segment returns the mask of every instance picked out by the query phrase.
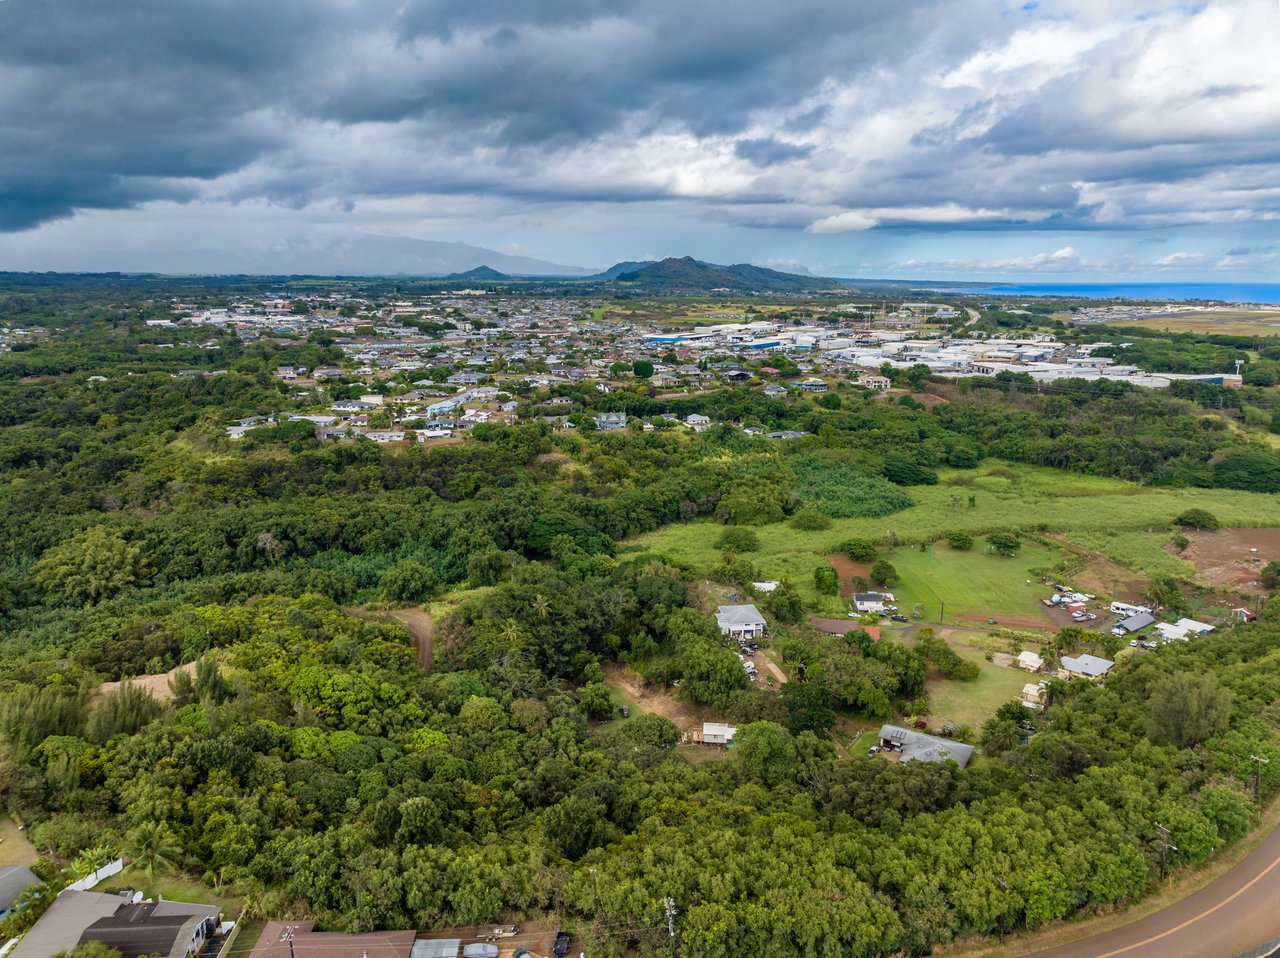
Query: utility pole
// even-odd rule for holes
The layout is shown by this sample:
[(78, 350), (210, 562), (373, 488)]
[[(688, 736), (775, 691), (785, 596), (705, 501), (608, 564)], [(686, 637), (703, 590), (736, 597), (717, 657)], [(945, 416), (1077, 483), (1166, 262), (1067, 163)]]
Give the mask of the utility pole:
[(939, 624), (942, 624), (945, 618), (945, 601), (941, 601), (941, 608), (940, 613)]
[(592, 867), (591, 872), (593, 880), (593, 895), (596, 912), (598, 918), (602, 910), (599, 896), (598, 885), (598, 877), (596, 869)]
[(1260, 804), (1260, 775), (1262, 764), (1269, 764), (1269, 759), (1264, 758), (1256, 755), (1251, 755), (1250, 758), (1255, 763), (1254, 786), (1254, 796), (1255, 804)]
[(663, 901), (667, 922), (667, 927), (671, 945), (673, 958), (676, 954), (677, 942), (675, 930), (675, 918), (677, 914), (673, 898), (667, 897)]
[(1161, 880), (1165, 877), (1166, 872), (1167, 854), (1169, 850), (1178, 851), (1178, 847), (1170, 842), (1171, 832), (1169, 829), (1157, 822), (1156, 826), (1160, 834), (1160, 847), (1161, 857), (1160, 868)]

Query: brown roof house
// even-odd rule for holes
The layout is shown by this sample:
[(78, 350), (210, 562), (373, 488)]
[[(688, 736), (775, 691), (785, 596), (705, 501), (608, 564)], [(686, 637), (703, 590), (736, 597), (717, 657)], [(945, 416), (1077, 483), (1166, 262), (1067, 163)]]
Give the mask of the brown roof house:
[(385, 931), (356, 934), (333, 932), (318, 932), (314, 930), (315, 921), (272, 921), (267, 924), (249, 958), (410, 958), (414, 949), (415, 931)]

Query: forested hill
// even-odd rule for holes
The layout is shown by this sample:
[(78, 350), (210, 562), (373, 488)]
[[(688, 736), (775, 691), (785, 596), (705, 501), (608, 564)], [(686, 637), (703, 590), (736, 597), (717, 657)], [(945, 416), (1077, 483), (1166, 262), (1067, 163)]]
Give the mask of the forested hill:
[(664, 259), (628, 272), (618, 273), (614, 278), (618, 283), (635, 284), (643, 291), (664, 294), (704, 294), (714, 292), (794, 293), (798, 292), (843, 289), (844, 285), (835, 280), (782, 272), (746, 264), (722, 266), (700, 262), (690, 257)]

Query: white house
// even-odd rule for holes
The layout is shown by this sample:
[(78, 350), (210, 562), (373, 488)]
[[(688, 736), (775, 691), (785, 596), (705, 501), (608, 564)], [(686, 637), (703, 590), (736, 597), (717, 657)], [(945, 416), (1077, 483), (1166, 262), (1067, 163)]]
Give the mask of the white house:
[(722, 634), (735, 638), (754, 638), (763, 636), (767, 624), (765, 618), (753, 604), (720, 606), (716, 614), (716, 620)]
[(1061, 660), (1060, 677), (1067, 679), (1079, 677), (1094, 679), (1104, 676), (1113, 666), (1114, 662), (1091, 655), (1085, 654), (1077, 657), (1062, 656)]
[(1043, 664), (1043, 659), (1037, 654), (1028, 650), (1023, 650), (1017, 657), (1016, 661), (1018, 667), (1030, 672), (1038, 672)]
[(704, 744), (727, 745), (731, 742), (736, 732), (736, 727), (727, 723), (703, 722), (702, 740)]
[(886, 610), (886, 605), (894, 602), (894, 596), (889, 593), (868, 592), (853, 595), (854, 606), (857, 612), (883, 615)]

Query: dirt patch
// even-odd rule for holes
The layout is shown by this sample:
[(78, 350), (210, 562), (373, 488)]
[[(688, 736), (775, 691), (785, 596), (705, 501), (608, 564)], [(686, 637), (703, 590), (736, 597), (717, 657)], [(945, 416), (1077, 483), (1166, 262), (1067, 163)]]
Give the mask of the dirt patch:
[(1183, 553), (1177, 553), (1171, 545), (1166, 545), (1167, 551), (1193, 564), (1206, 582), (1215, 587), (1257, 594), (1265, 592), (1258, 581), (1258, 575), (1268, 562), (1280, 560), (1280, 528), (1238, 528), (1213, 531), (1188, 531), (1184, 533), (1192, 543)]
[(1085, 549), (1061, 536), (1048, 536), (1055, 542), (1074, 555), (1085, 557), (1085, 563), (1078, 573), (1068, 577), (1071, 585), (1077, 590), (1132, 604), (1141, 604), (1145, 601), (1144, 595), (1150, 584), (1150, 579), (1115, 562), (1103, 554)]
[[(169, 682), (180, 670), (194, 677), (196, 662), (187, 663), (165, 673), (138, 676), (127, 680), (131, 685), (147, 690), (157, 701), (164, 702), (170, 701), (174, 698)], [(102, 698), (119, 690), (123, 682), (105, 682), (95, 692), (89, 704), (94, 704)]]
[(751, 659), (757, 666), (762, 675), (771, 675), (779, 686), (788, 682), (788, 677), (773, 658), (774, 653), (763, 651)]
[(606, 663), (604, 667), (606, 684), (623, 692), (633, 701), (639, 710), (660, 715), (670, 720), (684, 732), (701, 725), (703, 719), (698, 709), (678, 697), (677, 689), (651, 686), (623, 663)]
[(997, 652), (992, 654), (992, 660), (993, 664), (1002, 667), (1012, 667), (1014, 660), (1013, 656), (1008, 653), (1003, 653)]
[[(1012, 628), (1035, 629), (1040, 630), (1052, 627), (1052, 624), (1045, 619), (1035, 617), (998, 615), (994, 617), (996, 626), (1006, 628)], [(989, 624), (989, 617), (980, 614), (968, 613), (962, 613), (955, 616), (959, 620)]]
[(847, 599), (851, 598), (855, 591), (853, 584), (853, 578), (858, 577), (869, 580), (870, 563), (852, 561), (846, 553), (836, 553), (826, 557), (828, 561), (836, 571), (840, 582), (840, 593), (843, 598)]

